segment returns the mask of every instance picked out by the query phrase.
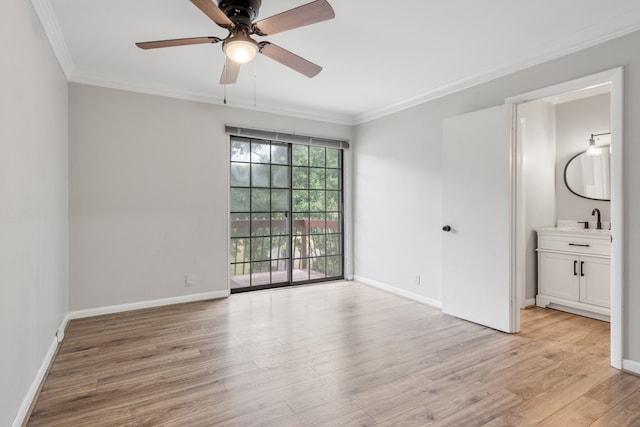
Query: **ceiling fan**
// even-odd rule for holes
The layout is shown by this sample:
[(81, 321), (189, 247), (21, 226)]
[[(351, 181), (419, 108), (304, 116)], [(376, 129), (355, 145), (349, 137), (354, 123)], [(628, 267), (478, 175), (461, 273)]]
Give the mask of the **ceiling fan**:
[(220, 0), (217, 5), (211, 0), (189, 0), (219, 26), (228, 30), (229, 34), (223, 39), (213, 36), (163, 40), (135, 43), (141, 49), (151, 49), (186, 45), (222, 42), (222, 49), (227, 56), (219, 84), (231, 84), (236, 82), (241, 65), (251, 61), (258, 52), (308, 77), (313, 77), (321, 71), (321, 67), (287, 50), (267, 41), (256, 42), (251, 35), (266, 36), (335, 18), (335, 14), (330, 4), (325, 0), (317, 0), (253, 23), (258, 15), (262, 0)]

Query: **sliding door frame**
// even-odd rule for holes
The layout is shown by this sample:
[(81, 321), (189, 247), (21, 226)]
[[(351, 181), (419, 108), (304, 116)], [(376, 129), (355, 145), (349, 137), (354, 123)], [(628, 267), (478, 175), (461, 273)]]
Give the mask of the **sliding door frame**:
[[(350, 158), (343, 147), (320, 144), (308, 144), (265, 139), (260, 137), (239, 136), (228, 132), (230, 136), (228, 143), (228, 202), (227, 217), (229, 228), (227, 239), (228, 244), (227, 281), (230, 293), (299, 285), (329, 281), (344, 280), (348, 271), (346, 250), (348, 245), (347, 238), (346, 198), (348, 193), (346, 173), (347, 168), (346, 159)], [(255, 261), (250, 258), (242, 260), (251, 266), (248, 286), (232, 288), (232, 240), (232, 215), (237, 212), (232, 212), (232, 184), (231, 177), (233, 161), (232, 154), (233, 141), (247, 141), (252, 152), (254, 142), (287, 147), (288, 170), (286, 222), (287, 254), (286, 262), (287, 266), (286, 281), (273, 283), (273, 262), (271, 258), (273, 247), (271, 222), (269, 231), (270, 245), (269, 259), (264, 261), (269, 263), (269, 284), (253, 285), (253, 268)], [(314, 190), (322, 192), (324, 200), (323, 208), (314, 211), (310, 204), (306, 212), (300, 211), (297, 216), (305, 216), (302, 234), (296, 231), (296, 212), (294, 212), (294, 169), (296, 168), (307, 168), (307, 174), (311, 176), (312, 170), (321, 171), (321, 176), (325, 177), (321, 188), (307, 189), (309, 201)], [(325, 159), (321, 166), (312, 164), (311, 160), (305, 165), (296, 164), (294, 158), (294, 150), (296, 146), (305, 146), (310, 160), (313, 147), (323, 146)], [(314, 236), (321, 241), (322, 249), (317, 257), (312, 257), (311, 249)], [(323, 267), (319, 269), (323, 277), (312, 278), (312, 260), (316, 258)], [(337, 192), (337, 211), (331, 209), (327, 204), (329, 192)], [(328, 165), (328, 149), (335, 149), (337, 153), (337, 166)], [(325, 224), (319, 235), (311, 230), (313, 222), (318, 220), (318, 215)], [(296, 265), (301, 271), (304, 265), (307, 271), (307, 279), (295, 280)], [(328, 176), (331, 170), (337, 178), (337, 188), (329, 188)], [(335, 233), (328, 233), (330, 218), (337, 216), (337, 229)], [(327, 253), (329, 239), (335, 240), (338, 254)], [(339, 264), (339, 275), (331, 275), (330, 264), (331, 259)], [(253, 206), (251, 204), (247, 213), (250, 225), (253, 218)], [(246, 242), (253, 242), (253, 231), (250, 226)], [(254, 188), (254, 182), (250, 178), (249, 187), (249, 199)], [(274, 188), (271, 175), (269, 185), (263, 188), (270, 191)], [(253, 163), (250, 151), (247, 163), (251, 171)], [(273, 221), (273, 207), (270, 203), (269, 219)], [(295, 246), (296, 238), (299, 247)], [(303, 241), (306, 247), (302, 250)], [(272, 159), (268, 164), (272, 167)]]

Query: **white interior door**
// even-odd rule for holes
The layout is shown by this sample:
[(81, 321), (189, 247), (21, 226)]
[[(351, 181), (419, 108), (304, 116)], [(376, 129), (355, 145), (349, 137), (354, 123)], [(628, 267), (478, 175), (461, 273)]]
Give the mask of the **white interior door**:
[(506, 332), (518, 332), (519, 324), (515, 307), (514, 288), (511, 284), (511, 245), (512, 235), (511, 170), (512, 166), (511, 131), (511, 109), (506, 105), (445, 119), (443, 125), (443, 312), (467, 320)]

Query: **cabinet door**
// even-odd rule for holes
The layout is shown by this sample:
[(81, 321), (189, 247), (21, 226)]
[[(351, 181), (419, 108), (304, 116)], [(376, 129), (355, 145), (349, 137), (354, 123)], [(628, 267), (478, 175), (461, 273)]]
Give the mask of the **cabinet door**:
[(540, 288), (539, 293), (544, 295), (556, 297), (574, 301), (579, 301), (579, 261), (577, 256), (556, 253), (544, 252), (539, 252), (539, 277)]
[(580, 257), (581, 264), (580, 291), (580, 301), (586, 303), (606, 307), (610, 307), (610, 260), (607, 259), (585, 256)]

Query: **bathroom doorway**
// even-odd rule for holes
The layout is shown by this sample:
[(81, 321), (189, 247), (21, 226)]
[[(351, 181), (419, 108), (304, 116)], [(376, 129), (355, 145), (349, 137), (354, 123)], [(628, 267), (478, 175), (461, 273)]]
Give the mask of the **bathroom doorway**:
[[(611, 241), (610, 308), (609, 315), (602, 314), (590, 316), (610, 321), (611, 366), (622, 369), (622, 290), (623, 252), (622, 166), (622, 68), (601, 73), (507, 99), (514, 107), (514, 135), (516, 142), (516, 196), (515, 200), (516, 294), (520, 308), (535, 305), (538, 294), (538, 259), (536, 249), (538, 245), (536, 229), (544, 227), (575, 227), (584, 226), (577, 221), (586, 221), (595, 229), (599, 218), (601, 227), (605, 229), (611, 225)], [(591, 138), (601, 150), (610, 150), (610, 201), (605, 201), (606, 196), (593, 197), (592, 193), (578, 196), (565, 179), (565, 166), (576, 155), (587, 150)], [(591, 313), (555, 304), (549, 306), (584, 315)], [(583, 265), (576, 261), (577, 266)]]

